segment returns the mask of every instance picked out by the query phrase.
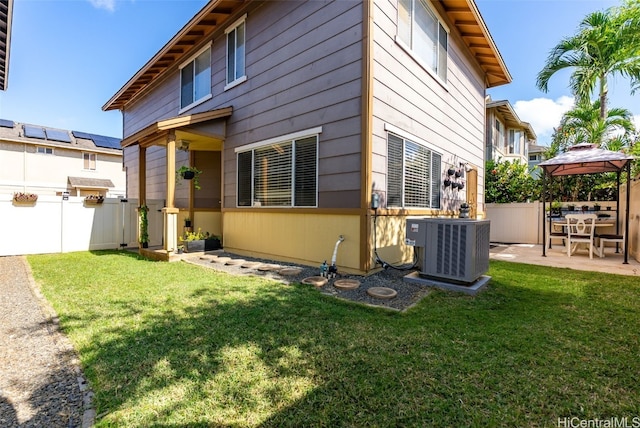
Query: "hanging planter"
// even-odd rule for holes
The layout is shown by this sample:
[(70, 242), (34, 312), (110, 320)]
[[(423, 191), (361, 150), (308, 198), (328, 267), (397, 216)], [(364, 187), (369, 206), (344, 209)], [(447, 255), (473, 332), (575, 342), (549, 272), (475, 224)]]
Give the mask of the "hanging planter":
[(181, 179), (188, 180), (193, 180), (194, 189), (198, 190), (201, 188), (199, 184), (199, 179), (198, 181), (199, 175), (203, 172), (194, 167), (186, 166), (182, 165), (176, 172), (176, 179), (177, 181)]
[(448, 175), (451, 176), (455, 174), (455, 169), (452, 167), (450, 167), (447, 172)]
[(445, 179), (443, 183), (445, 187), (448, 187), (452, 185), (452, 183), (450, 179), (449, 178), (445, 178)]

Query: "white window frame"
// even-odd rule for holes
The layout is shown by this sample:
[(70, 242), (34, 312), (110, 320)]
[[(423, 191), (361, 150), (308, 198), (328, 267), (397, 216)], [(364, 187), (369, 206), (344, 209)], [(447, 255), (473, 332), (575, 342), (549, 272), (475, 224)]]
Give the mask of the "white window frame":
[[(179, 88), (180, 96), (179, 95), (180, 105), (179, 114), (184, 112), (197, 106), (212, 98), (211, 79), (211, 52), (212, 42), (209, 42), (186, 60), (179, 65), (180, 84)], [(196, 99), (196, 76), (193, 77), (193, 101), (187, 105), (182, 106), (183, 87), (183, 69), (193, 63), (194, 71), (195, 74), (195, 60), (208, 51), (209, 54), (208, 65), (206, 76), (208, 76), (208, 93), (201, 96), (200, 98)]]
[(508, 147), (507, 149), (509, 154), (513, 154), (522, 155), (522, 151), (524, 140), (524, 133), (521, 129), (510, 128), (508, 132)]
[(36, 152), (37, 154), (48, 155), (53, 155), (54, 153), (53, 149), (52, 147), (38, 146), (37, 147)]
[[(402, 168), (401, 175), (402, 179), (400, 196), (401, 202), (399, 205), (390, 205), (389, 182), (387, 178), (387, 207), (396, 208), (431, 209), (440, 209), (442, 205), (442, 196), (441, 191), (442, 185), (441, 176), (443, 155), (431, 145), (422, 139), (418, 137), (389, 124), (385, 124), (387, 150), (388, 150), (389, 136), (391, 135), (402, 140)], [(407, 143), (412, 143), (426, 150), (430, 151), (430, 169), (429, 192), (428, 197), (429, 203), (429, 207), (419, 206), (411, 206), (406, 203), (406, 185), (407, 179), (406, 172), (406, 147)], [(387, 152), (387, 175), (389, 175), (389, 155)], [(437, 188), (437, 195), (434, 193)], [(433, 199), (437, 197), (437, 202)]]
[[(412, 58), (434, 78), (446, 87), (448, 76), (448, 66), (449, 60), (448, 56), (449, 46), (450, 31), (447, 25), (440, 19), (439, 15), (426, 0), (404, 0), (410, 3), (411, 9), (409, 18), (411, 27), (409, 33), (410, 41), (404, 40), (402, 33), (408, 30), (402, 27), (404, 22), (401, 17), (401, 9), (400, 4), (403, 0), (398, 0), (397, 32), (395, 37), (396, 43), (402, 47)], [(417, 49), (418, 43), (414, 43), (416, 36), (416, 27), (415, 12), (416, 4), (423, 6), (425, 12), (431, 16), (437, 24), (437, 29), (436, 52), (434, 52), (434, 59), (430, 61), (422, 56)], [(447, 37), (445, 41), (442, 41), (443, 34)], [(441, 64), (444, 60), (445, 64)]]
[[(317, 208), (318, 204), (318, 169), (319, 147), (319, 137), (322, 132), (322, 127), (319, 127), (285, 135), (278, 137), (249, 144), (235, 148), (236, 158), (236, 206), (239, 208), (254, 208), (258, 207), (273, 208)], [(260, 149), (267, 148), (271, 146), (275, 147), (290, 144), (292, 145), (290, 168), (290, 205), (262, 205), (262, 202), (256, 200), (255, 191), (255, 174), (256, 170), (255, 159), (255, 151)], [(296, 183), (295, 179), (296, 175), (295, 166), (296, 144), (299, 140), (303, 140), (315, 137), (315, 163), (314, 165), (315, 173), (313, 178), (315, 182), (315, 202), (311, 205), (296, 205)], [(240, 181), (239, 177), (240, 171), (240, 154), (245, 154), (251, 152), (251, 165), (250, 169), (251, 173), (250, 182), (251, 189), (250, 204), (246, 205), (240, 205)]]
[[(97, 169), (97, 154), (95, 153), (87, 152), (83, 152), (83, 169), (86, 171), (96, 171)], [(93, 158), (93, 162), (94, 168), (91, 168), (91, 164)], [(88, 169), (87, 167), (87, 162), (89, 165)]]
[[(226, 84), (224, 88), (225, 91), (234, 87), (242, 83), (247, 80), (246, 71), (246, 22), (247, 14), (245, 14), (237, 20), (225, 30), (226, 56), (225, 68)], [(238, 28), (242, 25), (244, 43), (243, 41), (242, 58), (242, 74), (237, 76), (235, 71), (238, 67), (237, 40)], [(230, 71), (229, 68), (229, 64), (231, 60), (230, 55), (233, 54), (234, 68), (234, 74), (233, 79), (230, 80), (229, 75)], [(229, 52), (229, 38), (234, 36), (233, 52)]]

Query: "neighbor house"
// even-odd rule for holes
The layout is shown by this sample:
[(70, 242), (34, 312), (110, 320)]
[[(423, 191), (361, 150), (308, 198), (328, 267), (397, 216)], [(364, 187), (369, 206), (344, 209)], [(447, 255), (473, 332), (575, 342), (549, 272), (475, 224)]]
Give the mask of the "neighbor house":
[(490, 97), (487, 97), (486, 110), (486, 143), (485, 160), (504, 161), (515, 161), (524, 164), (528, 164), (528, 148), (536, 143), (536, 135), (532, 127), (529, 123), (521, 121), (508, 100), (492, 101)]
[(541, 177), (541, 168), (537, 167), (542, 161), (546, 160), (545, 152), (550, 148), (546, 146), (542, 146), (535, 144), (530, 144), (528, 148), (528, 165), (531, 176), (537, 178)]
[(40, 195), (63, 195), (76, 196), (99, 195), (110, 197), (124, 196), (126, 189), (126, 176), (122, 163), (122, 149), (120, 145), (121, 139), (86, 133), (20, 123), (0, 118), (0, 157), (2, 164), (0, 171), (0, 191), (9, 193), (22, 192), (34, 193)]
[[(381, 267), (378, 257), (393, 264), (411, 260), (411, 247), (404, 246), (406, 217), (456, 214), (461, 202), (469, 201), (474, 215), (484, 215), (484, 142), (486, 89), (512, 81), (508, 71), (473, 0), (260, 1), (215, 0), (208, 3), (104, 105), (103, 110), (119, 109), (123, 115), (123, 148), (128, 180), (127, 196), (141, 199), (164, 199), (164, 251), (176, 249), (186, 216), (190, 217), (194, 228), (220, 235), (226, 250), (238, 254), (318, 266), (337, 252), (338, 271), (367, 274)], [(185, 164), (201, 170), (198, 190), (175, 174)], [(459, 173), (451, 176), (458, 186), (444, 185), (450, 167)]]

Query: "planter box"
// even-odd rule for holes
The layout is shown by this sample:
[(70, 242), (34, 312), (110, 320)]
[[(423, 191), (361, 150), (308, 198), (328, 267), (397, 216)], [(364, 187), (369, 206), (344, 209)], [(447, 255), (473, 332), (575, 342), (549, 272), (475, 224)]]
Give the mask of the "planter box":
[(186, 241), (184, 242), (185, 246), (185, 252), (199, 252), (216, 250), (221, 248), (221, 244), (219, 239), (215, 238), (214, 239), (200, 240)]

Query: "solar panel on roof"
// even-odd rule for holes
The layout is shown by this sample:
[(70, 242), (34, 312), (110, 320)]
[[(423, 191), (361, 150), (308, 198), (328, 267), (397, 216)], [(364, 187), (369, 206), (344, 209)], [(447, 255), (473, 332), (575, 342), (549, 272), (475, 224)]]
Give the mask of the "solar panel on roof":
[(27, 137), (32, 138), (45, 139), (46, 137), (43, 128), (41, 127), (32, 126), (28, 125), (24, 125), (24, 136)]
[(71, 142), (71, 140), (68, 132), (66, 131), (45, 128), (45, 131), (47, 139), (62, 142)]
[(76, 131), (71, 131), (76, 138), (91, 139), (97, 147), (117, 149), (121, 149), (120, 142), (121, 144), (121, 140), (117, 138), (105, 136)]
[(12, 121), (4, 119), (0, 119), (0, 127), (11, 128), (13, 128), (15, 123)]

